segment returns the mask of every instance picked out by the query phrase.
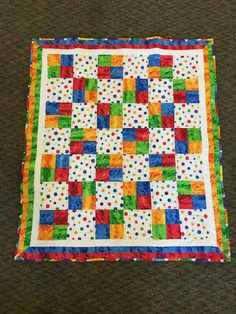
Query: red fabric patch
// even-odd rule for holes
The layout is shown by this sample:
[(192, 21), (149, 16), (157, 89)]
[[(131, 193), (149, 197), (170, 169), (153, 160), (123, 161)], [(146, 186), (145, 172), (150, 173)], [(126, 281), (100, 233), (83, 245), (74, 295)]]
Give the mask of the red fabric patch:
[(70, 182), (68, 183), (69, 185), (69, 190), (68, 188), (69, 194), (69, 196), (81, 196), (82, 194), (82, 182)]
[(74, 78), (73, 81), (73, 90), (85, 90), (85, 78)]
[(109, 169), (107, 168), (100, 168), (96, 169), (96, 181), (109, 181)]
[(178, 224), (167, 224), (166, 227), (166, 233), (167, 239), (180, 239), (181, 237), (180, 225)]
[(98, 67), (98, 78), (101, 79), (109, 79), (110, 77), (110, 67), (109, 67), (103, 66), (105, 67)]
[(136, 94), (136, 102), (139, 103), (148, 103), (148, 92), (144, 91), (137, 91)]
[(175, 154), (163, 154), (162, 157), (162, 166), (175, 166)]
[(108, 210), (96, 210), (96, 224), (109, 224), (110, 211)]
[(60, 69), (60, 77), (63, 78), (72, 78), (73, 76), (73, 67), (71, 66), (61, 66)]
[(146, 128), (137, 128), (136, 131), (136, 140), (139, 141), (149, 141), (149, 130)]
[(186, 103), (186, 92), (184, 91), (174, 91), (174, 103)]
[(162, 127), (165, 128), (174, 128), (174, 116), (162, 116)]
[(62, 115), (71, 115), (72, 111), (72, 104), (70, 103), (60, 103), (59, 108), (59, 114)]
[(74, 141), (76, 142), (71, 142), (70, 145), (70, 154), (83, 154), (83, 142), (81, 141)]
[(163, 67), (172, 67), (173, 65), (173, 56), (168, 56), (170, 55), (166, 56), (162, 55), (160, 57), (160, 66)]
[(149, 195), (141, 195), (143, 196), (138, 196), (138, 209), (151, 209), (151, 196)]
[(188, 132), (187, 128), (175, 128), (175, 139), (178, 141), (187, 141), (188, 139)]
[(190, 195), (178, 195), (179, 207), (181, 209), (192, 209), (193, 207), (192, 200), (192, 196)]
[(106, 103), (99, 103), (97, 106), (97, 115), (102, 116), (106, 116), (110, 115), (110, 104)]
[(57, 225), (67, 225), (68, 223), (68, 210), (55, 210), (54, 213), (54, 224)]
[(68, 180), (69, 172), (69, 168), (56, 168), (55, 179), (56, 182), (67, 182)]

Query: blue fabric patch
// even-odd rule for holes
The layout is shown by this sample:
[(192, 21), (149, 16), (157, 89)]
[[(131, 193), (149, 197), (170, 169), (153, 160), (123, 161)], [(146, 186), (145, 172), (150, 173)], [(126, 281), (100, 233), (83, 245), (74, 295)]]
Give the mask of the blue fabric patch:
[(143, 79), (137, 78), (136, 81), (136, 90), (139, 91), (147, 91), (148, 89), (148, 81), (147, 79)]
[(196, 209), (206, 209), (206, 202), (205, 195), (193, 195), (192, 198), (193, 208)]
[(45, 225), (52, 225), (54, 222), (54, 210), (40, 210), (40, 224)]
[(150, 189), (150, 182), (146, 181), (142, 182), (137, 182), (137, 193), (139, 196), (144, 195), (149, 195), (151, 194)]
[(149, 166), (152, 167), (158, 167), (162, 166), (162, 155), (158, 154), (150, 154), (149, 157)]
[(123, 67), (111, 67), (110, 70), (110, 76), (112, 79), (116, 79), (123, 78)]
[(110, 237), (110, 226), (107, 224), (96, 224), (95, 229), (96, 227), (96, 239), (109, 239)]
[(197, 91), (186, 91), (186, 102), (189, 103), (199, 103), (199, 92)]
[(160, 66), (160, 55), (158, 54), (152, 54), (154, 55), (149, 55), (148, 60), (149, 61), (148, 66)]
[(136, 141), (136, 129), (134, 128), (123, 128), (123, 132), (122, 130), (123, 136), (123, 141), (125, 142)]
[(122, 182), (123, 177), (123, 173), (122, 168), (110, 168), (109, 172), (110, 176), (110, 181), (117, 182), (115, 181), (119, 182)]
[(56, 167), (59, 168), (69, 168), (70, 155), (61, 154), (57, 154), (59, 155), (56, 155)]
[(96, 142), (94, 141), (84, 141), (83, 144), (83, 153), (86, 154), (96, 154)]
[(108, 116), (97, 116), (97, 127), (100, 129), (105, 128), (109, 128), (110, 126), (110, 117)]
[(46, 115), (58, 115), (59, 113), (59, 103), (53, 102), (46, 102)]
[(174, 104), (172, 103), (162, 103), (161, 106), (161, 114), (164, 116), (173, 116), (174, 114)]
[(179, 224), (180, 222), (179, 214), (179, 210), (175, 209), (166, 209), (165, 211), (166, 219), (166, 223), (169, 224)]
[(84, 102), (85, 100), (85, 92), (82, 90), (76, 91), (78, 90), (74, 90), (73, 93), (73, 102), (80, 103), (80, 102)]
[(61, 55), (61, 66), (73, 66), (73, 55)]
[(69, 208), (67, 209), (72, 210), (81, 210), (82, 208), (82, 197), (80, 196), (69, 196), (69, 206), (68, 206)]
[(178, 154), (187, 154), (188, 152), (188, 142), (186, 141), (176, 141), (175, 144), (175, 153)]

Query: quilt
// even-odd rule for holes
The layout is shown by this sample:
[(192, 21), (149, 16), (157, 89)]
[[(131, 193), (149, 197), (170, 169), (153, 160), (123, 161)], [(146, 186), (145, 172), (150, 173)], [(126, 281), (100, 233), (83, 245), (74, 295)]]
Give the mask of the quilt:
[(40, 38), (32, 40), (31, 51), (30, 82), (27, 109), (25, 140), (26, 145), (22, 167), (21, 204), (15, 259), (19, 261), (75, 261), (79, 262), (112, 260), (157, 261), (193, 261), (226, 262), (230, 260), (227, 213), (222, 177), (222, 155), (217, 104), (217, 92), (214, 47), (213, 39), (187, 39), (181, 40), (158, 37), (144, 38), (116, 38), (112, 39), (74, 38)]

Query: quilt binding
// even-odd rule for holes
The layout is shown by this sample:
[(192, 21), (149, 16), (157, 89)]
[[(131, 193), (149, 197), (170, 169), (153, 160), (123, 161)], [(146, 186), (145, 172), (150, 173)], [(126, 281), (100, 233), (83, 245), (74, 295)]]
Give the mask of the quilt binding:
[[(30, 59), (30, 78), (28, 96), (26, 103), (25, 149), (24, 150), (21, 171), (22, 178), (20, 188), (20, 213), (18, 222), (17, 239), (16, 243), (15, 260), (20, 261), (32, 261), (36, 262), (47, 261), (75, 261), (79, 262), (92, 261), (98, 261), (131, 260), (138, 261), (142, 260), (161, 261), (182, 261), (227, 262), (231, 261), (228, 225), (228, 220), (227, 205), (224, 191), (222, 161), (222, 146), (220, 134), (220, 126), (218, 110), (217, 92), (216, 69), (215, 48), (213, 39), (170, 39), (158, 36), (143, 38), (119, 38), (111, 39), (105, 38), (101, 39), (87, 38), (61, 38), (57, 39), (49, 38), (38, 38), (32, 40)], [(88, 48), (102, 48), (100, 42), (107, 48), (119, 48), (124, 45), (130, 44), (133, 48), (141, 48), (135, 46), (140, 40), (144, 42), (144, 48), (157, 47), (156, 42), (161, 42), (160, 46), (164, 46), (167, 49), (191, 49), (201, 47), (204, 53), (204, 68), (208, 134), (209, 140), (209, 160), (210, 174), (212, 185), (212, 195), (218, 247), (218, 251), (212, 253), (204, 252), (199, 254), (194, 252), (180, 252), (172, 254), (168, 252), (154, 253), (153, 252), (141, 253), (134, 252), (130, 253), (101, 253), (100, 255), (92, 252), (88, 253), (50, 253), (50, 247), (49, 252), (41, 253), (39, 248), (32, 252), (28, 251), (30, 244), (33, 216), (34, 186), (34, 169), (37, 147), (38, 115), (39, 115), (42, 57), (42, 48), (47, 47), (62, 48), (82, 46)], [(119, 43), (114, 46), (110, 44), (115, 42)], [(90, 43), (95, 41), (95, 46)]]

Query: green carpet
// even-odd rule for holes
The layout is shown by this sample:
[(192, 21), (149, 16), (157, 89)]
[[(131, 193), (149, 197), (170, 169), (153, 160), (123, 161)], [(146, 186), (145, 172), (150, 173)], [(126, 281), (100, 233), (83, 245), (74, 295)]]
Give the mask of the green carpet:
[[(0, 60), (1, 84), (0, 113), (1, 155), (0, 179), (1, 183), (0, 222), (1, 229), (0, 234), (0, 274), (1, 290), (0, 303), (1, 313), (19, 314), (24, 313), (183, 313), (236, 313), (236, 265), (235, 261), (236, 219), (235, 205), (236, 201), (235, 184), (236, 170), (236, 147), (235, 72), (235, 14), (236, 10), (235, 1), (199, 1), (153, 1), (130, 0), (122, 1), (54, 1), (50, 0), (18, 1), (2, 0), (0, 5), (1, 13), (1, 55)], [(20, 169), (24, 145), (25, 106), (29, 73), (29, 57), (31, 37), (143, 37), (155, 35), (177, 38), (215, 38), (217, 62), (217, 71), (219, 94), (219, 107), (222, 135), (225, 191), (228, 200), (231, 243), (232, 247), (233, 263), (218, 264), (123, 262), (106, 262), (81, 264), (63, 263), (49, 263), (39, 264), (13, 262), (19, 206)]]

